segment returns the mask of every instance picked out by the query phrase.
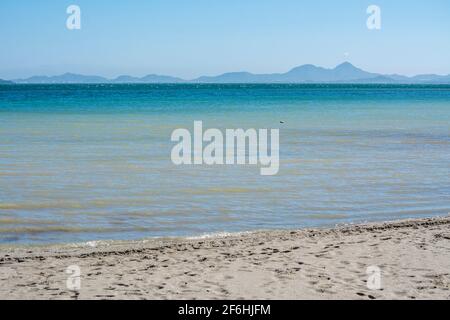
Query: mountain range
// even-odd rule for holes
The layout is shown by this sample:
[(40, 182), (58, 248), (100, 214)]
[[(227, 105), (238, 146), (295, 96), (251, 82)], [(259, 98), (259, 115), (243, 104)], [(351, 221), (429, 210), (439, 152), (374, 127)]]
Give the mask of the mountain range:
[[(135, 77), (127, 75), (123, 75), (113, 79), (109, 79), (99, 76), (94, 75), (90, 76), (68, 73), (56, 76), (34, 76), (24, 79), (10, 80), (15, 83), (31, 83), (40, 84), (63, 83), (92, 83), (96, 84), (101, 83), (357, 83), (402, 84), (450, 84), (450, 75), (443, 75), (427, 74), (410, 77), (396, 74), (387, 75), (368, 72), (356, 67), (347, 61), (331, 69), (324, 68), (309, 64), (296, 67), (285, 73), (257, 74), (246, 72), (234, 72), (226, 73), (216, 76), (203, 76), (191, 80), (187, 80), (176, 77), (152, 74), (142, 77)], [(0, 80), (1, 83), (6, 80)]]

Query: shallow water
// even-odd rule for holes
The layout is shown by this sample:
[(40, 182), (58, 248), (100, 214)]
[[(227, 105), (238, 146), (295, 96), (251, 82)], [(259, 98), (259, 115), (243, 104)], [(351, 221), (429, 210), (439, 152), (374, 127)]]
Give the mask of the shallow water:
[[(450, 213), (450, 86), (327, 85), (8, 85), (0, 86), (0, 244), (32, 244), (61, 243), (108, 239), (132, 239), (173, 236), (191, 236), (220, 232), (325, 226), (341, 223), (443, 215)], [(174, 166), (169, 155), (174, 144), (169, 139), (175, 128), (193, 129), (193, 120), (202, 120), (204, 128), (280, 128), (280, 170), (277, 176), (261, 176), (257, 166)]]

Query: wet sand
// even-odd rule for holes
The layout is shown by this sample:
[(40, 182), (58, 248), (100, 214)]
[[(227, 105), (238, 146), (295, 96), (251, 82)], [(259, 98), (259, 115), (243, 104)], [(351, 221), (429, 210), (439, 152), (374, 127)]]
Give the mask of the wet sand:
[[(7, 299), (450, 299), (450, 217), (399, 221), (346, 226), (329, 229), (310, 229), (294, 231), (267, 231), (204, 239), (171, 239), (130, 242), (97, 243), (44, 247), (0, 248), (0, 299)], [(68, 274), (65, 269), (74, 264), (80, 268), (80, 291), (69, 290), (67, 285)], [(380, 270), (380, 279), (369, 270)]]

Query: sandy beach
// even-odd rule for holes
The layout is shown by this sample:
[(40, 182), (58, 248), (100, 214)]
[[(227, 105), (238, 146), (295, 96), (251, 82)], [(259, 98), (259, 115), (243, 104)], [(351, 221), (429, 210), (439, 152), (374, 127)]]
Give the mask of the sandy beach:
[[(173, 239), (40, 247), (0, 248), (0, 299), (7, 299), (450, 299), (450, 217), (435, 218), (344, 226), (328, 229), (310, 229), (294, 231), (266, 231), (203, 239)], [(68, 290), (66, 268), (74, 264), (80, 268), (80, 291)], [(368, 289), (367, 283), (374, 267), (380, 270), (380, 287)]]

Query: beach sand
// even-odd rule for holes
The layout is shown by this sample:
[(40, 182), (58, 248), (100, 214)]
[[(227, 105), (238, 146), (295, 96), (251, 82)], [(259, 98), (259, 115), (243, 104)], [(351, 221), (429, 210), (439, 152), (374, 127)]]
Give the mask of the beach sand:
[[(73, 245), (41, 247), (0, 248), (0, 299), (7, 299), (450, 299), (450, 217), (436, 218), (345, 226), (328, 229), (311, 229), (295, 231), (266, 231), (203, 239), (171, 239), (128, 242), (94, 243), (87, 245)], [(69, 265), (78, 265), (81, 271), (79, 292), (68, 290), (66, 283), (69, 276), (65, 271)], [(376, 288), (368, 289), (367, 281), (377, 275), (367, 271), (368, 266), (370, 271), (379, 267), (381, 288), (377, 289), (377, 282), (370, 281)]]

